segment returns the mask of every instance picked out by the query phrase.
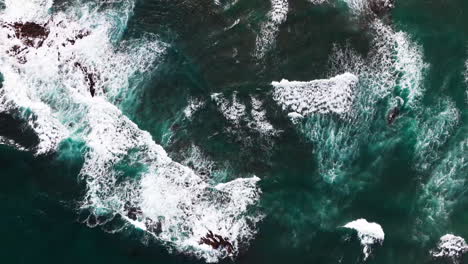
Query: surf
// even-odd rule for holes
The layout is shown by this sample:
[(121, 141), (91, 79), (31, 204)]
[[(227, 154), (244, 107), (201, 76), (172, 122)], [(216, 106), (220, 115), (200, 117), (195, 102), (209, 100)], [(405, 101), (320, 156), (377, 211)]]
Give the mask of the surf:
[[(7, 1), (0, 15), (1, 26), (0, 58), (1, 62), (0, 71), (4, 78), (1, 94), (1, 108), (3, 113), (19, 113), (39, 137), (39, 144), (31, 150), (37, 155), (43, 155), (63, 150), (62, 145), (64, 141), (85, 142), (85, 147), (81, 149), (84, 161), (79, 177), (86, 185), (86, 193), (79, 207), (91, 214), (83, 221), (91, 227), (104, 225), (118, 216), (126, 220), (128, 226), (142, 230), (172, 251), (195, 256), (210, 262), (237, 255), (241, 247), (246, 246), (256, 233), (255, 224), (262, 219), (261, 213), (246, 214), (248, 210), (256, 205), (261, 193), (257, 185), (259, 178), (253, 176), (241, 178), (225, 183), (215, 182), (170, 159), (164, 149), (156, 143), (148, 132), (142, 130), (119, 109), (135, 95), (157, 66), (159, 59), (163, 57), (168, 45), (158, 40), (157, 35), (145, 34), (141, 39), (123, 39), (125, 29), (135, 4), (131, 0), (112, 4), (97, 4), (89, 2), (80, 2), (68, 7), (55, 7), (52, 1)], [(211, 232), (222, 237), (225, 243), (217, 247), (203, 239)], [(35, 31), (24, 28), (33, 27)]]

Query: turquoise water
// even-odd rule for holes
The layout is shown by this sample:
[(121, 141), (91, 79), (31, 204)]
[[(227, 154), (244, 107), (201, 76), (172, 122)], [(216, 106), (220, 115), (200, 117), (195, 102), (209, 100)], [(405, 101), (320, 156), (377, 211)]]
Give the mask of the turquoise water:
[[(0, 188), (1, 232), (0, 257), (7, 263), (111, 263), (202, 263), (213, 260), (226, 263), (466, 263), (466, 258), (433, 258), (430, 251), (436, 249), (440, 237), (448, 233), (468, 239), (466, 181), (468, 173), (467, 111), (468, 93), (468, 1), (397, 1), (389, 14), (378, 18), (351, 4), (365, 1), (332, 1), (317, 5), (305, 0), (289, 2), (285, 17), (273, 21), (270, 1), (170, 1), (144, 0), (105, 4), (89, 1), (56, 1), (24, 0), (35, 5), (22, 13), (14, 9), (15, 1), (6, 1), (0, 21), (48, 21), (51, 32), (43, 47), (27, 47), (26, 64), (7, 54), (1, 57), (2, 89), (0, 95), (0, 174), (4, 178)], [(346, 72), (353, 74), (359, 81), (352, 89), (350, 110), (343, 114), (331, 109), (305, 114), (277, 100), (274, 83), (283, 80), (309, 82), (320, 86), (328, 100), (335, 100), (325, 83)], [(372, 244), (370, 256), (366, 259), (357, 231), (341, 227), (359, 218), (380, 224), (386, 239)], [(198, 240), (213, 228), (231, 241), (237, 252), (230, 254), (198, 245)], [(142, 216), (161, 222), (162, 232), (145, 231), (128, 217), (127, 204), (142, 209)], [(89, 83), (71, 62), (78, 61), (95, 74), (97, 96), (91, 97), (87, 91)], [(83, 27), (93, 32), (72, 45), (60, 46)], [(388, 121), (388, 115), (396, 106), (401, 113), (391, 125)], [(5, 37), (0, 46), (5, 54), (13, 43)], [(304, 117), (296, 120), (287, 117), (290, 112), (302, 113)], [(174, 162), (166, 161), (157, 143)], [(347, 108), (345, 100), (336, 109)]]

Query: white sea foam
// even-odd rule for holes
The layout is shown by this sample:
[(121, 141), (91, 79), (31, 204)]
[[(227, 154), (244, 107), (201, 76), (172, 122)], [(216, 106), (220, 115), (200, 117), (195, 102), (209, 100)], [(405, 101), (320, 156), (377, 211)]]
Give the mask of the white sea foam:
[(0, 137), (0, 145), (4, 145), (15, 148), (17, 150), (23, 151), (27, 151), (27, 149), (14, 141), (14, 140), (1, 136)]
[[(385, 122), (385, 118), (378, 114), (376, 105), (385, 103), (389, 112), (394, 109), (396, 101), (407, 111), (420, 111), (422, 94), (424, 94), (423, 77), (428, 67), (423, 58), (422, 48), (416, 43), (412, 41), (408, 34), (401, 32), (396, 32), (391, 26), (383, 24), (379, 19), (371, 20), (370, 30), (374, 38), (371, 42), (369, 54), (362, 56), (347, 45), (341, 48), (335, 45), (330, 61), (330, 76), (339, 76), (347, 72), (356, 76), (359, 80), (352, 93), (352, 108), (349, 108), (347, 104), (342, 105), (343, 109), (352, 109), (346, 116), (346, 122), (339, 122), (325, 115), (318, 117), (314, 115), (307, 117), (305, 122), (299, 122), (299, 128), (316, 146), (314, 151), (318, 160), (319, 172), (327, 182), (335, 182), (348, 172), (362, 142), (374, 141), (373, 146), (383, 145), (378, 141), (386, 139), (378, 136), (382, 133), (371, 133), (370, 128), (378, 122)], [(302, 105), (297, 105), (297, 109), (302, 109)], [(302, 99), (302, 95), (297, 97)]]
[(465, 62), (465, 69), (463, 74), (465, 83), (466, 85), (465, 93), (466, 99), (465, 97), (467, 104), (468, 102), (468, 58)]
[(225, 11), (226, 10), (232, 7), (237, 4), (239, 0), (214, 0), (215, 5), (222, 7)]
[(416, 229), (418, 240), (427, 240), (430, 234), (444, 229), (449, 221), (449, 218), (453, 211), (456, 202), (465, 191), (466, 177), (468, 170), (468, 139), (465, 139), (450, 146), (445, 156), (439, 160), (431, 171), (428, 182), (422, 185), (422, 192), (418, 201), (422, 214), (419, 220), (420, 224)]
[(195, 98), (190, 98), (187, 106), (184, 110), (184, 114), (186, 118), (191, 119), (192, 119), (193, 115), (205, 105), (205, 101)]
[(329, 1), (327, 0), (307, 0), (310, 2), (314, 4), (321, 4), (326, 3)]
[(49, 10), (52, 6), (54, 1), (52, 0), (4, 0), (6, 8), (2, 16), (2, 19), (8, 21), (30, 21), (39, 22), (49, 18)]
[(440, 148), (447, 143), (459, 123), (460, 113), (454, 102), (447, 98), (442, 99), (430, 109), (425, 111), (420, 118), (421, 119), (418, 123), (418, 128), (417, 139), (414, 152), (416, 156), (415, 165), (418, 170), (424, 171), (430, 168), (434, 163), (434, 162), (440, 158)]
[[(393, 93), (397, 93), (404, 99), (405, 103), (415, 109), (424, 92), (422, 81), (425, 73), (429, 66), (424, 60), (422, 47), (413, 41), (407, 33), (400, 31), (396, 31), (390, 26), (385, 24), (381, 21), (377, 19), (371, 22), (370, 28), (374, 38), (371, 42), (371, 49), (365, 58), (362, 57), (350, 48), (345, 46), (342, 50), (336, 46), (330, 60), (333, 75), (343, 72), (351, 72), (359, 77), (361, 84), (361, 90), (365, 90), (360, 93), (361, 103), (369, 106), (374, 104), (378, 101), (388, 97)], [(372, 114), (374, 111), (368, 112)]]
[[(29, 89), (29, 85), (35, 86), (37, 80), (29, 79), (30, 84), (25, 84), (24, 81), (27, 77), (19, 75), (16, 69), (7, 68), (5, 63), (4, 67), (0, 66), (0, 70), (4, 77), (2, 98), (4, 111), (7, 112), (17, 110), (22, 111), (25, 118), (28, 122), (30, 126), (36, 133), (40, 140), (39, 144), (36, 148), (36, 154), (45, 154), (55, 150), (60, 142), (70, 134), (65, 127), (57, 120), (57, 116), (47, 104), (35, 99), (37, 95), (37, 91)], [(29, 111), (33, 111), (30, 115)]]
[(233, 28), (240, 23), (240, 19), (236, 19), (232, 24), (224, 29), (225, 31), (229, 30)]
[[(350, 73), (343, 73), (329, 79), (317, 80), (306, 82), (289, 81), (273, 82), (272, 84), (274, 88), (273, 98), (288, 114), (288, 116), (294, 124), (298, 124), (300, 129), (306, 136), (306, 137), (317, 145), (314, 151), (319, 165), (319, 173), (326, 182), (333, 183), (341, 179), (346, 170), (346, 166), (353, 160), (357, 153), (358, 141), (350, 136), (354, 128), (354, 123), (351, 119), (356, 113), (352, 110), (355, 102), (356, 90), (359, 81), (357, 76)], [(344, 120), (348, 122), (342, 123), (328, 116), (327, 114), (336, 114)], [(299, 122), (305, 118), (306, 122)]]
[(453, 263), (459, 263), (460, 259), (468, 250), (468, 245), (462, 237), (456, 236), (452, 234), (446, 234), (440, 238), (439, 242), (436, 249), (430, 251), (430, 254), (435, 258), (450, 258)]
[[(287, 113), (292, 122), (299, 125), (300, 130), (306, 135), (306, 137), (317, 145), (314, 151), (319, 165), (319, 173), (326, 182), (331, 183), (341, 180), (346, 170), (347, 164), (352, 161), (356, 154), (357, 141), (350, 135), (354, 127), (352, 122), (344, 124), (326, 115), (329, 114), (336, 114), (343, 120), (348, 120), (355, 114), (352, 110), (355, 102), (356, 89), (359, 81), (357, 76), (350, 73), (344, 73), (328, 79), (318, 80), (307, 82), (288, 81), (274, 82), (272, 84), (274, 88), (273, 98)], [(305, 118), (307, 122), (298, 122)]]
[[(18, 9), (16, 1), (6, 1), (7, 8), (0, 15), (0, 21), (8, 23), (16, 21), (34, 21), (45, 26), (49, 33), (42, 46), (29, 47), (22, 41), (13, 37), (8, 38), (14, 29), (10, 27), (0, 27), (0, 70), (4, 79), (0, 102), (2, 111), (19, 110), (40, 138), (37, 154), (54, 151), (62, 140), (68, 137), (85, 142), (88, 149), (84, 155), (85, 160), (80, 175), (87, 185), (87, 190), (82, 206), (96, 215), (111, 214), (120, 214), (136, 227), (146, 230), (171, 249), (204, 258), (210, 263), (225, 257), (236, 255), (241, 244), (247, 244), (255, 232), (255, 223), (262, 219), (260, 214), (246, 214), (247, 208), (255, 204), (261, 192), (256, 186), (258, 177), (242, 178), (227, 183), (212, 184), (210, 180), (200, 176), (187, 167), (172, 161), (162, 147), (155, 143), (149, 133), (142, 130), (122, 113), (116, 105), (123, 107), (127, 100), (138, 98), (138, 85), (153, 68), (158, 58), (164, 53), (166, 46), (151, 35), (117, 44), (133, 6), (131, 1), (123, 2), (117, 9), (102, 8), (91, 3), (70, 7), (65, 11), (52, 14), (48, 9), (51, 5), (45, 5), (40, 1), (30, 7), (39, 16), (31, 17)], [(209, 230), (224, 237), (233, 245), (233, 251), (214, 249), (198, 242)], [(25, 48), (18, 56), (7, 53), (15, 45)], [(133, 168), (138, 171), (135, 175), (128, 175), (118, 168), (123, 166)], [(148, 219), (160, 225), (157, 232), (147, 228)], [(138, 217), (127, 217), (129, 206), (140, 212)], [(90, 94), (90, 77), (95, 81), (95, 95)], [(92, 227), (98, 224), (89, 222)]]
[(239, 123), (244, 116), (245, 118), (246, 112), (246, 106), (242, 103), (241, 103), (237, 97), (237, 92), (233, 92), (231, 99), (226, 98), (223, 94), (219, 93), (215, 93), (211, 95), (212, 100), (217, 104), (219, 110), (228, 121), (235, 125), (239, 125)]
[(348, 6), (352, 11), (354, 13), (358, 15), (363, 15), (372, 12), (371, 5), (374, 5), (379, 6), (386, 9), (390, 9), (394, 7), (394, 0), (343, 0)]
[(264, 102), (260, 99), (254, 96), (251, 96), (251, 106), (252, 108), (250, 113), (252, 118), (248, 125), (253, 129), (258, 131), (262, 134), (269, 135), (274, 135), (278, 133), (278, 132), (269, 121), (267, 118), (267, 113), (265, 109), (264, 108)]
[[(407, 104), (414, 107), (415, 103), (420, 99), (423, 93), (423, 89), (422, 82), (424, 74), (428, 67), (424, 61), (422, 47), (411, 40), (410, 36), (406, 33), (401, 31), (396, 32), (390, 26), (383, 24), (381, 21), (377, 20), (372, 23), (372, 27), (376, 35), (373, 45), (375, 45), (371, 55), (378, 55), (375, 57), (371, 57), (370, 69), (367, 70), (368, 78), (377, 78), (371, 74), (375, 74), (383, 80), (382, 85), (379, 90), (381, 99), (393, 92), (397, 92), (401, 94), (407, 94), (406, 96), (402, 96)], [(396, 77), (400, 74), (400, 78)]]
[(274, 93), (273, 97), (282, 107), (287, 112), (294, 112), (303, 116), (308, 116), (314, 113), (326, 114), (329, 113), (343, 114), (349, 112), (352, 107), (354, 90), (358, 82), (358, 77), (350, 73), (346, 73), (329, 79), (309, 81), (310, 82), (289, 81), (284, 79), (280, 82), (272, 82), (274, 89)]
[(260, 133), (265, 136), (275, 136), (279, 131), (274, 128), (267, 118), (267, 113), (263, 106), (264, 102), (259, 98), (255, 96), (250, 96), (250, 104), (251, 110), (247, 112), (247, 105), (241, 102), (238, 97), (237, 92), (234, 92), (230, 98), (228, 98), (224, 95), (220, 93), (215, 93), (211, 95), (212, 100), (214, 100), (217, 105), (219, 110), (228, 121), (235, 126), (239, 126), (243, 120), (247, 123), (247, 127)]
[(265, 55), (274, 45), (280, 25), (286, 21), (289, 8), (288, 0), (271, 0), (271, 9), (268, 14), (268, 20), (264, 22), (261, 26), (260, 31), (256, 39), (256, 46), (254, 56), (259, 59), (263, 58)]
[(412, 42), (408, 34), (400, 31), (396, 33), (392, 36), (396, 44), (396, 62), (394, 67), (397, 72), (402, 73), (402, 77), (396, 82), (401, 93), (407, 93), (406, 102), (410, 107), (414, 107), (422, 97), (423, 93), (422, 84), (425, 70), (430, 66), (424, 62), (422, 54), (423, 54), (422, 47)]
[(360, 14), (363, 12), (367, 11), (368, 7), (368, 0), (344, 0), (344, 1), (352, 11), (358, 14)]
[(364, 219), (359, 219), (348, 223), (343, 227), (356, 230), (361, 243), (363, 247), (364, 260), (366, 260), (370, 255), (372, 251), (372, 247), (374, 244), (378, 244), (382, 245), (385, 237), (384, 231), (380, 225), (376, 223), (370, 222)]
[(216, 169), (216, 167), (215, 162), (207, 158), (204, 154), (199, 146), (192, 144), (189, 149), (185, 154), (184, 152), (184, 157), (180, 164), (182, 164), (193, 169), (197, 174), (202, 175), (211, 175)]

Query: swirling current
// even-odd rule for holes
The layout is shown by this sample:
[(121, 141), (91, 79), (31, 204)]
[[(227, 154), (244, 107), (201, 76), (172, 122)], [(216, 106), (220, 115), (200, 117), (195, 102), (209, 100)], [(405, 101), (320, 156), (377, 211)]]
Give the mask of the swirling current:
[(3, 263), (394, 263), (468, 263), (467, 193), (468, 177), (468, 2), (463, 0), (443, 1), (399, 0), (0, 0), (0, 202), (1, 258)]

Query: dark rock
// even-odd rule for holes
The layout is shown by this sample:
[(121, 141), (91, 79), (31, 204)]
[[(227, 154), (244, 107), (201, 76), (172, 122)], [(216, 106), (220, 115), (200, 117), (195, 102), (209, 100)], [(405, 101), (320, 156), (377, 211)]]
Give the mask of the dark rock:
[(179, 124), (173, 124), (170, 129), (171, 129), (171, 131), (175, 132), (179, 130), (181, 127), (181, 125)]
[(199, 242), (199, 244), (205, 244), (210, 246), (214, 249), (216, 250), (220, 250), (225, 249), (230, 254), (232, 253), (234, 249), (232, 243), (229, 242), (228, 239), (216, 234), (213, 234), (212, 231), (209, 231), (206, 236), (201, 238)]
[(20, 64), (23, 64), (27, 62), (25, 55), (28, 53), (28, 48), (26, 47), (22, 47), (18, 45), (14, 45), (14, 46), (10, 48), (7, 52), (7, 54), (13, 57), (17, 57), (16, 58)]
[(23, 51), (27, 49), (28, 48), (24, 47), (23, 48), (18, 45), (15, 45), (7, 51), (8, 53), (9, 54), (13, 56), (17, 56), (19, 54)]
[(25, 55), (28, 51), (28, 47), (33, 48), (38, 48), (42, 46), (44, 42), (48, 37), (50, 32), (46, 24), (43, 25), (32, 22), (17, 22), (13, 23), (1, 23), (0, 25), (4, 28), (8, 28), (14, 30), (14, 35), (9, 35), (6, 37), (11, 38), (15, 37), (21, 41), (25, 46), (21, 48), (19, 45), (15, 45), (6, 52), (10, 55), (16, 57), (19, 63), (23, 64), (27, 62)]
[(5, 24), (9, 27), (14, 28), (16, 38), (20, 39), (26, 46), (37, 48), (41, 47), (47, 38), (49, 34), (49, 30), (46, 25), (42, 25), (32, 22), (27, 22), (23, 23), (17, 22), (12, 24)]
[(156, 222), (149, 218), (146, 218), (145, 221), (145, 226), (147, 229), (147, 231), (157, 235), (161, 233), (162, 231), (162, 226), (161, 222), (158, 221)]
[[(77, 40), (82, 39), (90, 34), (91, 32), (87, 30), (80, 30), (78, 33), (78, 34), (71, 38), (67, 38), (66, 41), (73, 45), (75, 44)], [(61, 45), (65, 47), (67, 45), (64, 43)]]
[(88, 217), (87, 221), (87, 225), (90, 227), (93, 227), (97, 226), (98, 222), (96, 216), (93, 214), (92, 214)]
[(128, 203), (126, 205), (125, 203), (124, 209), (126, 212), (126, 216), (131, 219), (135, 221), (139, 218), (138, 217), (142, 215), (142, 211), (141, 208), (132, 206)]
[(400, 114), (400, 107), (398, 106), (394, 108), (390, 111), (390, 112), (387, 118), (388, 124), (391, 125), (393, 124), (396, 119)]
[(95, 95), (96, 90), (95, 89), (96, 83), (99, 78), (99, 76), (94, 73), (89, 71), (87, 67), (83, 66), (80, 62), (76, 62), (75, 61), (74, 66), (79, 68), (83, 73), (85, 77), (85, 81), (87, 82), (91, 96), (94, 97)]

